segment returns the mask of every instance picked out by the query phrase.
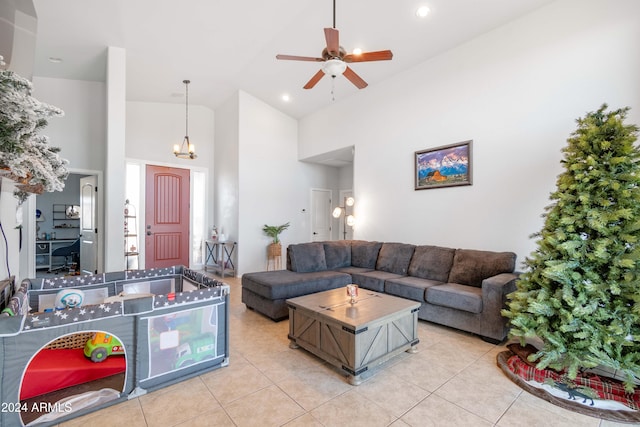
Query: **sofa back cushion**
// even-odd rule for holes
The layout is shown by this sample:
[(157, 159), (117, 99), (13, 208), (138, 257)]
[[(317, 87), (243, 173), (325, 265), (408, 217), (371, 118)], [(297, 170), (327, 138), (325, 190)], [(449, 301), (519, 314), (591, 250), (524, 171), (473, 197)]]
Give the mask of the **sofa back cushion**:
[(410, 276), (442, 282), (447, 282), (454, 258), (455, 253), (455, 249), (436, 246), (423, 245), (416, 247), (408, 270)]
[(327, 270), (324, 247), (322, 243), (316, 242), (311, 243), (293, 244), (288, 246), (287, 250), (289, 263), (288, 267), (291, 271), (298, 272), (315, 272)]
[(383, 242), (354, 241), (352, 240), (351, 249), (351, 266), (357, 267), (375, 269), (378, 255)]
[(323, 242), (325, 254), (326, 266), (328, 270), (350, 267), (351, 265), (351, 240), (343, 240), (341, 241), (333, 241)]
[(457, 249), (455, 253), (453, 265), (447, 282), (480, 287), (483, 280), (501, 273), (510, 273), (514, 271), (515, 266), (516, 254), (512, 252), (499, 252), (483, 251), (464, 249)]
[(415, 249), (415, 245), (400, 243), (383, 243), (379, 252), (376, 264), (376, 270), (388, 272), (403, 275), (407, 275), (409, 265)]

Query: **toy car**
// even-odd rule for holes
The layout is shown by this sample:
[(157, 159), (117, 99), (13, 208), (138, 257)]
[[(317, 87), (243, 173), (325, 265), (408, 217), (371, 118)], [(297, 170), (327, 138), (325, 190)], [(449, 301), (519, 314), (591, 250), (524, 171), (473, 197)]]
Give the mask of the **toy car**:
[(91, 339), (86, 342), (84, 349), (84, 355), (89, 358), (94, 362), (103, 362), (108, 356), (121, 354), (125, 354), (124, 347), (120, 341), (112, 335), (102, 332), (96, 332)]
[(191, 365), (207, 359), (211, 359), (215, 357), (216, 352), (215, 343), (215, 336), (210, 333), (203, 333), (192, 338), (178, 347), (176, 352), (174, 368), (179, 368)]

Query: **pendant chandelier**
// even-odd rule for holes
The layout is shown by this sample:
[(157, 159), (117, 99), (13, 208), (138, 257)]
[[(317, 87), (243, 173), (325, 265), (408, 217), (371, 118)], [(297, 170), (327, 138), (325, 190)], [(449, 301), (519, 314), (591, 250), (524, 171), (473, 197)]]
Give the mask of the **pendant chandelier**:
[(186, 103), (185, 130), (185, 136), (182, 145), (175, 144), (173, 148), (173, 152), (176, 157), (180, 158), (189, 159), (193, 159), (197, 158), (194, 145), (190, 143), (188, 132), (188, 86), (191, 80), (183, 80), (184, 85), (185, 83)]

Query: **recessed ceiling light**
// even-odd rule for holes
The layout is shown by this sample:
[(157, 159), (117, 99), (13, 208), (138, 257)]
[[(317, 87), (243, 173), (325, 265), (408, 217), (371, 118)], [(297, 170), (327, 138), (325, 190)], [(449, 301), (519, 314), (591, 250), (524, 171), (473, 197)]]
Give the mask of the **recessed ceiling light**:
[(417, 16), (422, 18), (426, 17), (429, 13), (430, 11), (429, 7), (425, 6), (422, 6), (417, 9), (416, 14)]
[(283, 94), (282, 97), (281, 97), (284, 102), (289, 102), (291, 98), (290, 97), (288, 94)]
[(58, 57), (50, 57), (48, 58), (49, 62), (54, 63), (59, 63), (63, 62), (62, 58)]
[(360, 48), (355, 48), (354, 50), (353, 48), (352, 54), (355, 55), (360, 55), (362, 53), (362, 49)]

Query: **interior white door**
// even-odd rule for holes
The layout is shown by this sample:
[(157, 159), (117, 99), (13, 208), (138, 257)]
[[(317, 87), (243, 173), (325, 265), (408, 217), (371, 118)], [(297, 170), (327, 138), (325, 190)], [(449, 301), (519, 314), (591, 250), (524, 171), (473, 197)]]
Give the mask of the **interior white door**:
[(88, 176), (80, 179), (80, 271), (84, 274), (94, 274), (98, 273), (98, 245), (97, 206), (97, 176)]
[(311, 224), (312, 232), (311, 241), (322, 241), (331, 240), (331, 198), (332, 194), (331, 190), (325, 189), (312, 189), (311, 194)]

